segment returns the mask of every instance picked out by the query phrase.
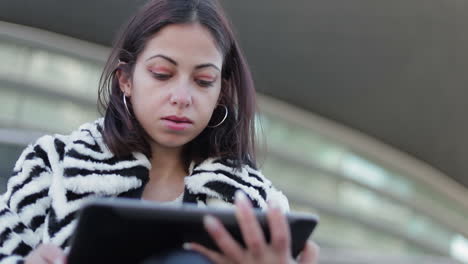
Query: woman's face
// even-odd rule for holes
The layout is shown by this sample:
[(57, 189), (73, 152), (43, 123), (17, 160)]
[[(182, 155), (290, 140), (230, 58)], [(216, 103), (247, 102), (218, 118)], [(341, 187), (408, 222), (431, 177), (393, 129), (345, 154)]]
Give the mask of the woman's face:
[(137, 59), (132, 78), (127, 79), (119, 73), (119, 79), (122, 90), (129, 96), (133, 107), (135, 117), (150, 137), (151, 147), (177, 148), (182, 146), (196, 137), (206, 127), (217, 104), (221, 89), (221, 74), (223, 57), (209, 31), (202, 26), (195, 24), (176, 24), (166, 26), (148, 41), (145, 48)]

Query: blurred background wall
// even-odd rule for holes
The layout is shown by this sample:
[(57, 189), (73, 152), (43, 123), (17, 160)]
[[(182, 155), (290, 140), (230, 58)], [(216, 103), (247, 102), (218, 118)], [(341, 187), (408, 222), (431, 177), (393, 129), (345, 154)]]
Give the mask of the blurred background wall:
[[(222, 1), (231, 17), (253, 71), (259, 93), (259, 134), (268, 144), (259, 148), (263, 172), (289, 197), (293, 209), (320, 214), (321, 222), (313, 237), (322, 248), (321, 263), (468, 263), (468, 181), (465, 175), (467, 151), (466, 92), (468, 3), (456, 0), (386, 0), (249, 1)], [(3, 193), (12, 167), (22, 149), (43, 133), (68, 133), (82, 123), (97, 118), (96, 104), (98, 80), (114, 36), (120, 26), (143, 1), (118, 0), (84, 1), (77, 2), (52, 0), (28, 1), (0, 0), (0, 154), (0, 189)]]

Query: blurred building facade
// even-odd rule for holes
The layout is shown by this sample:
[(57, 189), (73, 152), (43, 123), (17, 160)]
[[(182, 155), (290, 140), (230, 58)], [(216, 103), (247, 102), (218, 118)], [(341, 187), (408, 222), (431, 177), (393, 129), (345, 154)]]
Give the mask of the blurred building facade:
[[(355, 131), (267, 96), (259, 94), (259, 134), (267, 144), (259, 148), (263, 157), (261, 161), (264, 174), (288, 196), (293, 209), (320, 214), (321, 222), (313, 237), (323, 248), (322, 263), (413, 263), (468, 263), (468, 213), (467, 190), (426, 164)], [(6, 182), (14, 163), (22, 149), (41, 135), (47, 133), (67, 133), (78, 127), (82, 123), (93, 120), (99, 116), (96, 105), (98, 82), (109, 48), (33, 28), (2, 22), (0, 26), (0, 190), (4, 191)]]

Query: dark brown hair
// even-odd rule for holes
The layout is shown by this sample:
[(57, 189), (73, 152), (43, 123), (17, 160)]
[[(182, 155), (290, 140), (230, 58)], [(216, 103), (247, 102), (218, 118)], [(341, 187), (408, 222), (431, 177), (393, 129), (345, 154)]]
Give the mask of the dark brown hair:
[[(237, 168), (246, 163), (252, 166), (256, 166), (255, 143), (255, 89), (250, 70), (235, 38), (233, 32), (224, 12), (216, 0), (153, 0), (144, 5), (130, 20), (121, 32), (115, 43), (101, 76), (99, 88), (99, 104), (101, 113), (105, 115), (103, 137), (109, 149), (116, 155), (120, 157), (128, 155), (136, 151), (151, 157), (151, 149), (146, 139), (147, 135), (133, 115), (130, 100), (127, 100), (130, 116), (126, 111), (122, 98), (122, 94), (116, 74), (119, 69), (131, 76), (138, 56), (144, 49), (147, 42), (159, 31), (164, 27), (171, 24), (194, 23), (199, 23), (210, 31), (224, 57), (222, 72), (222, 85), (219, 103), (225, 105), (229, 112), (227, 119), (219, 126), (215, 128), (207, 127), (193, 140), (184, 147), (184, 158), (187, 165), (191, 160), (199, 162), (209, 157), (218, 157), (230, 159)], [(217, 124), (224, 115), (224, 107), (216, 107), (209, 124)], [(119, 65), (119, 60), (124, 63)]]

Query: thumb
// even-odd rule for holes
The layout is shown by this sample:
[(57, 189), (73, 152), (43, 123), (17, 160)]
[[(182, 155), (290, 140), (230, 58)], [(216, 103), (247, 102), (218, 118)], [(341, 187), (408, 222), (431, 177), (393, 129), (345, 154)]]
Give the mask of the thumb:
[(319, 246), (315, 243), (311, 241), (307, 241), (307, 242), (299, 258), (299, 264), (317, 264), (318, 262), (319, 250)]
[(63, 250), (59, 247), (55, 245), (51, 244), (44, 244), (40, 246), (41, 248), (41, 257), (47, 261), (47, 263), (54, 264), (65, 264), (66, 260), (66, 255)]

